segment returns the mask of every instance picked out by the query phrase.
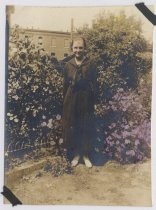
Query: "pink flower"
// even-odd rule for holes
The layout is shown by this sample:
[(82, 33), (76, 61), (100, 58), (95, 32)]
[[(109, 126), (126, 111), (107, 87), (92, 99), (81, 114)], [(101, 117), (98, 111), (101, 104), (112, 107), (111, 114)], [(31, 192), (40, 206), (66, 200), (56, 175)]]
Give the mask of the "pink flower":
[(140, 145), (140, 141), (137, 139), (135, 142), (136, 147), (139, 143)]
[(130, 142), (129, 138), (128, 140), (127, 138), (125, 141), (125, 144), (129, 144)]
[(129, 155), (134, 156), (135, 154), (134, 150), (129, 150), (125, 152), (127, 153), (125, 154)]

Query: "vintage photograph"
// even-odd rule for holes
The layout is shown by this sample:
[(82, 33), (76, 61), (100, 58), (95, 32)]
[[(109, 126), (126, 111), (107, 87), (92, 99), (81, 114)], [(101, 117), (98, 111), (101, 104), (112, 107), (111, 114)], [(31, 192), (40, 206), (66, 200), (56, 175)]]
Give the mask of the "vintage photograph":
[[(81, 7), (19, 6), (6, 6), (6, 30), (5, 109), (5, 132), (4, 151), (5, 157), (4, 170), (5, 184), (24, 205), (85, 205), (110, 206), (139, 206), (148, 207), (152, 206), (151, 191), (151, 113), (152, 79), (153, 33), (153, 26), (135, 6), (99, 6)], [(154, 7), (148, 6), (152, 12)], [(5, 199), (4, 204), (10, 203)]]

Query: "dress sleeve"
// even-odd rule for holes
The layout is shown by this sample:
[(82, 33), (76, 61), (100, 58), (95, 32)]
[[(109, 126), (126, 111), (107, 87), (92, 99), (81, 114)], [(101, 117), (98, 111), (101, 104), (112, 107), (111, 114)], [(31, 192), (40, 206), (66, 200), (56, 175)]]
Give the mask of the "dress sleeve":
[(64, 68), (64, 72), (63, 77), (64, 75), (63, 80), (63, 100), (64, 100), (67, 92), (68, 86), (69, 88), (69, 83), (67, 70), (67, 66), (66, 64)]
[(98, 74), (97, 68), (94, 62), (92, 62), (91, 65), (91, 88), (93, 92), (94, 96), (94, 100), (96, 104), (98, 101), (98, 96), (99, 90), (98, 92), (99, 87), (98, 89), (98, 84), (97, 80)]

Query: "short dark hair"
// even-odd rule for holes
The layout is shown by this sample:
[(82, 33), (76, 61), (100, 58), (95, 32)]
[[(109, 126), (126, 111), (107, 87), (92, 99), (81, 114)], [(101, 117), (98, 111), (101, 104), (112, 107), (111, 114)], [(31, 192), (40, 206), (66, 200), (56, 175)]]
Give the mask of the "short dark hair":
[(85, 49), (86, 47), (86, 41), (84, 37), (77, 37), (73, 38), (73, 40), (71, 42), (70, 47), (72, 51), (72, 49), (74, 41), (81, 40), (83, 40), (84, 46)]

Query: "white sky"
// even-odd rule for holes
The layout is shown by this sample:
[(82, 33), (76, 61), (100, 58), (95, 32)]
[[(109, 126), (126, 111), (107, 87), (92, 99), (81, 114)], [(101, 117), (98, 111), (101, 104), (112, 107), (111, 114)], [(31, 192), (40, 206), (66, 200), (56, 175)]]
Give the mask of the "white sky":
[(42, 6), (44, 7), (26, 6), (17, 6), (16, 5), (14, 14), (11, 15), (11, 25), (17, 24), (24, 28), (28, 27), (29, 28), (37, 28), (45, 30), (62, 31), (70, 31), (70, 27), (71, 19), (72, 17), (74, 20), (74, 27), (77, 28), (86, 24), (91, 25), (92, 19), (93, 19), (100, 13), (104, 11), (109, 12), (116, 14), (120, 12), (121, 10), (125, 11), (125, 14), (130, 15), (136, 16), (136, 18), (141, 20), (143, 24), (142, 27), (144, 34), (148, 40), (152, 40), (152, 32), (153, 26), (135, 6), (127, 6), (119, 7), (121, 6), (112, 7), (114, 6), (106, 7), (54, 7)]

